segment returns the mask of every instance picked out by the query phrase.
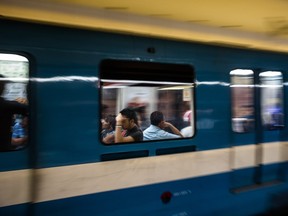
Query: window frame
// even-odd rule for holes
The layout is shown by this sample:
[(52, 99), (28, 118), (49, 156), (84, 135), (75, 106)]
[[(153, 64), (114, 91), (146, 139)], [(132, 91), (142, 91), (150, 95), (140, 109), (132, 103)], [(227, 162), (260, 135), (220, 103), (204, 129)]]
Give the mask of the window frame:
[[(145, 140), (138, 142), (132, 142), (139, 144), (145, 144), (149, 142), (164, 142), (170, 140), (177, 140), (190, 139), (194, 137), (196, 133), (195, 101), (195, 74), (194, 67), (189, 64), (177, 64), (156, 62), (138, 61), (130, 60), (126, 60), (104, 59), (100, 64), (99, 88), (100, 90), (100, 111), (99, 115), (102, 119), (103, 106), (103, 102), (102, 98), (103, 94), (103, 82), (111, 80), (118, 81), (120, 82), (127, 79), (126, 77), (133, 77), (133, 79), (129, 79), (130, 80), (141, 83), (146, 82), (147, 85), (151, 86), (155, 85), (158, 86), (165, 83), (174, 84), (181, 84), (190, 85), (191, 91), (191, 100), (190, 104), (192, 111), (191, 125), (193, 126), (192, 136), (174, 139)], [(101, 128), (99, 134), (99, 139), (102, 144), (106, 146), (128, 144), (132, 143), (120, 143), (106, 144), (102, 142), (101, 137)], [(134, 74), (137, 73), (137, 76)]]

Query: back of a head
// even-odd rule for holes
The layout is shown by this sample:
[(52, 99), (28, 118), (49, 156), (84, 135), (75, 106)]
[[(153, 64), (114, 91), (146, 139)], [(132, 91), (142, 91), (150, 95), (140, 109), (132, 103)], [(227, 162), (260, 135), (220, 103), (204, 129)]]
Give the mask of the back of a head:
[(155, 111), (151, 113), (150, 118), (151, 124), (157, 126), (163, 121), (164, 121), (164, 116), (162, 112), (160, 111)]
[(135, 124), (138, 125), (138, 121), (137, 114), (133, 109), (129, 108), (124, 108), (124, 109), (120, 111), (121, 115), (123, 115), (130, 119), (133, 119)]

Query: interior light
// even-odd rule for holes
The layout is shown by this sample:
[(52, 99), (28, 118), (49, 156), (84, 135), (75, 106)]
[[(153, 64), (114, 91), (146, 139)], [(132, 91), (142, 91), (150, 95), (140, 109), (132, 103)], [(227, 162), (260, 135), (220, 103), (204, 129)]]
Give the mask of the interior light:
[(260, 73), (260, 77), (271, 77), (282, 76), (282, 73), (278, 71), (268, 71)]
[(28, 59), (22, 56), (15, 54), (0, 54), (0, 60), (9, 61), (17, 61), (28, 62)]
[(232, 70), (230, 73), (230, 75), (240, 75), (244, 76), (253, 75), (253, 71), (252, 70), (244, 69), (234, 69), (236, 70)]

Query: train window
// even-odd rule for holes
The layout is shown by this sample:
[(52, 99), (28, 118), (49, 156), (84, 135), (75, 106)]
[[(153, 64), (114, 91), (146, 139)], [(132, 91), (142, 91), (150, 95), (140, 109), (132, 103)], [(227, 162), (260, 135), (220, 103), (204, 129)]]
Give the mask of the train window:
[(261, 111), (261, 115), (263, 127), (267, 130), (274, 130), (285, 127), (284, 126), (283, 101), (283, 82), (282, 73), (277, 71), (267, 71), (259, 74), (261, 91), (260, 94)]
[(0, 102), (0, 151), (5, 151), (18, 150), (23, 148), (27, 144), (28, 138), (28, 109), (27, 90), (29, 67), (29, 63), (28, 59), (22, 56), (14, 54), (8, 54), (0, 53), (0, 92), (1, 90)]
[[(117, 125), (115, 130), (111, 125), (115, 125), (115, 118), (124, 107), (132, 110), (136, 114), (138, 121), (138, 126), (144, 133), (143, 138), (138, 139), (133, 137), (131, 142), (138, 141), (143, 141), (180, 138), (185, 137), (192, 137), (194, 134), (194, 99), (193, 95), (194, 89), (194, 69), (189, 65), (183, 65), (133, 61), (107, 60), (102, 62), (100, 70), (101, 99), (102, 109), (101, 117), (103, 129), (101, 135), (102, 141), (107, 144), (120, 142), (115, 138), (118, 126), (122, 132), (122, 136), (126, 137), (127, 125)], [(154, 135), (160, 130), (166, 136)], [(154, 119), (151, 127), (150, 117)], [(160, 119), (159, 124), (154, 122)], [(148, 131), (148, 127), (154, 129)], [(110, 139), (105, 138), (103, 137), (109, 137)], [(130, 118), (128, 123), (130, 124)], [(130, 142), (125, 140), (124, 142)]]
[(230, 84), (231, 89), (232, 103), (232, 131), (240, 133), (251, 132), (254, 128), (254, 120), (255, 122), (254, 113), (254, 72), (251, 70), (246, 70), (238, 69), (230, 72), (231, 82), (231, 86)]

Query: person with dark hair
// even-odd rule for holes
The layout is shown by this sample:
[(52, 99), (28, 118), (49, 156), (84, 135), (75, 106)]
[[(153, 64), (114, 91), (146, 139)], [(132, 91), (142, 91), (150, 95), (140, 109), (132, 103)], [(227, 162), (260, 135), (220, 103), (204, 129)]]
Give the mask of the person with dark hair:
[(4, 76), (0, 74), (0, 151), (5, 151), (14, 150), (15, 146), (11, 145), (12, 132), (13, 118), (14, 114), (21, 114), (25, 116), (27, 116), (28, 112), (28, 108), (27, 105), (20, 103), (16, 101), (8, 101), (3, 98), (2, 95), (4, 91), (7, 81), (6, 81)]
[(102, 130), (101, 135), (102, 141), (106, 144), (114, 143), (114, 139), (115, 129), (116, 121), (115, 119), (116, 115), (107, 115), (102, 121)]
[[(170, 123), (165, 121), (163, 113), (159, 111), (155, 111), (151, 113), (150, 118), (151, 125), (143, 132), (144, 138), (144, 140), (153, 140), (168, 139), (172, 139), (179, 138), (183, 137), (183, 136), (177, 128)], [(173, 133), (170, 133), (164, 130), (165, 128), (169, 128)]]
[[(130, 108), (126, 108), (122, 110), (119, 113), (116, 118), (115, 135), (115, 143), (128, 142), (142, 141), (143, 139), (143, 133), (141, 129), (139, 129), (138, 125), (138, 121), (136, 112), (132, 109)], [(123, 129), (124, 131), (121, 130)]]

